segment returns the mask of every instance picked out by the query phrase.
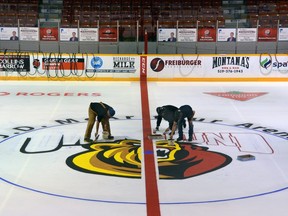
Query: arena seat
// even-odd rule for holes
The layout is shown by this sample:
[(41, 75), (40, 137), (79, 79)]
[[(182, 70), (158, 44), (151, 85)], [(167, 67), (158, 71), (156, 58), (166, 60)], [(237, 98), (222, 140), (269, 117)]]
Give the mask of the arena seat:
[[(78, 22), (81, 27), (98, 27), (98, 23), (102, 27), (115, 26), (118, 20), (121, 27), (121, 24), (125, 25), (124, 29), (126, 29), (137, 21), (142, 29), (146, 29), (150, 32), (155, 31), (157, 20), (161, 27), (175, 27), (178, 20), (178, 27), (194, 27), (198, 20), (198, 26), (219, 27), (225, 27), (225, 15), (223, 11), (225, 10), (222, 0), (104, 0), (63, 0), (62, 16), (59, 22), (61, 27), (78, 27)], [(283, 26), (287, 26), (288, 2), (285, 0), (244, 0), (244, 5), (240, 8), (245, 8), (244, 16), (247, 20), (247, 26), (251, 27), (263, 26), (277, 27), (279, 22)], [(1, 25), (13, 26), (17, 26), (17, 19), (15, 22), (15, 16), (20, 22), (22, 27), (25, 23), (30, 26), (35, 26), (39, 17), (39, 0), (0, 0)], [(29, 23), (24, 21), (29, 19)]]

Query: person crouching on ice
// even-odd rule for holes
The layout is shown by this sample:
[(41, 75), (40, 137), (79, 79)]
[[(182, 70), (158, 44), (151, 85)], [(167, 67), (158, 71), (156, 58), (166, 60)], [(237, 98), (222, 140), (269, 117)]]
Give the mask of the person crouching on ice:
[[(93, 142), (92, 138), (90, 140), (93, 127), (96, 120), (96, 127), (95, 140), (97, 140), (99, 136), (98, 134), (99, 128), (100, 123), (101, 123), (103, 131), (109, 132), (108, 133), (108, 139), (114, 139), (114, 138), (111, 134), (109, 119), (115, 115), (115, 110), (110, 106), (104, 103), (100, 102), (93, 102), (89, 104), (88, 115), (89, 117), (85, 134), (84, 139), (85, 142)], [(96, 119), (97, 116), (97, 121)]]
[[(168, 128), (164, 131), (164, 135), (165, 134), (169, 132), (169, 130), (172, 130), (172, 128), (174, 120), (174, 115), (178, 108), (172, 105), (163, 105), (165, 106), (157, 107), (156, 109), (157, 115), (158, 113), (157, 119), (155, 131), (159, 131), (159, 128), (162, 121), (162, 119), (167, 120), (169, 124)], [(184, 129), (186, 127), (186, 123), (184, 119), (183, 124)]]
[(174, 120), (172, 128), (172, 131), (170, 135), (170, 139), (174, 139), (173, 138), (174, 133), (176, 130), (178, 126), (178, 132), (179, 138), (178, 136), (177, 141), (182, 141), (184, 137), (183, 136), (183, 130), (182, 126), (184, 121), (185, 121), (185, 118), (187, 118), (189, 127), (188, 132), (188, 141), (192, 141), (193, 137), (194, 129), (193, 122), (193, 118), (195, 114), (195, 112), (190, 105), (183, 105), (176, 111), (175, 112), (174, 116)]

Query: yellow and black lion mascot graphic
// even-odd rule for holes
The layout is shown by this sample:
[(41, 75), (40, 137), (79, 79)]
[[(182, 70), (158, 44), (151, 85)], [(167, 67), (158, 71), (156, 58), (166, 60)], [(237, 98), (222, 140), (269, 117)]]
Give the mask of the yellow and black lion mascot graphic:
[[(126, 139), (123, 139), (110, 142), (101, 142), (90, 144), (84, 144), (83, 147), (87, 150), (71, 156), (66, 160), (66, 164), (73, 169), (83, 172), (94, 174), (106, 175), (131, 178), (141, 178), (141, 162), (143, 158), (143, 152), (140, 140)], [(231, 157), (218, 152), (209, 151), (207, 147), (199, 146), (195, 144), (177, 142), (172, 146), (168, 145), (167, 139), (160, 141), (156, 141), (156, 148), (158, 164), (159, 174), (160, 179), (185, 179), (200, 175), (225, 167), (232, 161)]]

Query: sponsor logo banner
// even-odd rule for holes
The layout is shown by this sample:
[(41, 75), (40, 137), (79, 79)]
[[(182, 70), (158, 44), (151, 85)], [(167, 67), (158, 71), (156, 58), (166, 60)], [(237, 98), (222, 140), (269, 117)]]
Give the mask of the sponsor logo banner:
[(118, 40), (117, 28), (99, 28), (99, 41), (102, 42), (117, 42)]
[(45, 70), (47, 69), (52, 70), (58, 69), (61, 70), (72, 70), (70, 69), (84, 70), (84, 58), (42, 58), (42, 69)]
[(215, 42), (216, 40), (216, 29), (212, 28), (199, 28), (198, 31), (198, 42)]
[(40, 28), (40, 40), (43, 41), (58, 41), (58, 28)]
[(27, 41), (39, 41), (39, 28), (35, 27), (20, 27), (20, 40)]
[(177, 35), (178, 39), (178, 42), (197, 42), (197, 29), (195, 28), (179, 28), (178, 31)]
[(257, 37), (257, 28), (239, 28), (237, 32), (237, 41), (240, 42), (255, 42)]
[(79, 29), (80, 41), (98, 41), (98, 28), (81, 28)]
[(258, 41), (277, 41), (277, 29), (275, 28), (258, 28)]
[(22, 71), (26, 72), (30, 71), (30, 56), (28, 55), (0, 55), (0, 71), (13, 71), (22, 72)]
[(278, 36), (278, 40), (281, 41), (288, 41), (288, 28), (279, 28)]
[(136, 68), (139, 68), (139, 63), (140, 59), (133, 56), (96, 56), (89, 58), (88, 59), (88, 67), (85, 72), (98, 73), (134, 73), (136, 72)]

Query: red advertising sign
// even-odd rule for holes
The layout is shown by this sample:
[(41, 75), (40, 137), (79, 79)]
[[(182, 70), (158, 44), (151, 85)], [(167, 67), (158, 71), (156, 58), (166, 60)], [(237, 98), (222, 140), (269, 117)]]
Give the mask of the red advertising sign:
[(216, 40), (216, 29), (212, 28), (199, 28), (198, 31), (198, 42), (215, 42)]
[(58, 28), (56, 27), (54, 28), (40, 28), (40, 40), (43, 41), (58, 41)]
[(277, 28), (258, 28), (258, 41), (277, 41)]
[(42, 69), (45, 70), (84, 70), (84, 58), (43, 58), (42, 61)]
[(99, 41), (102, 42), (117, 42), (118, 36), (117, 32), (117, 28), (100, 28), (99, 31)]

